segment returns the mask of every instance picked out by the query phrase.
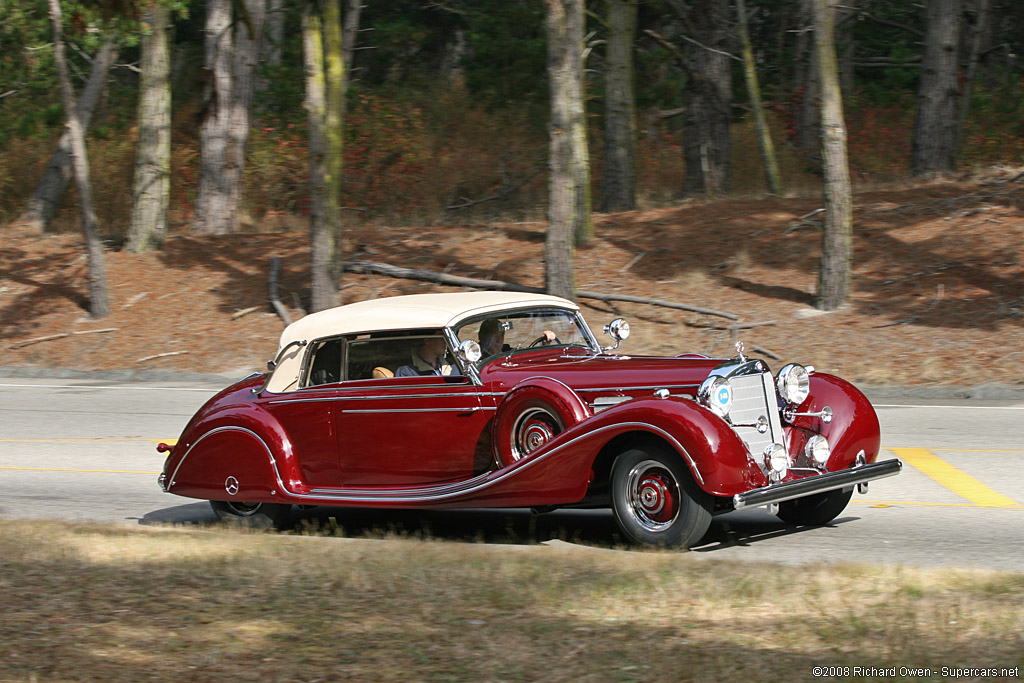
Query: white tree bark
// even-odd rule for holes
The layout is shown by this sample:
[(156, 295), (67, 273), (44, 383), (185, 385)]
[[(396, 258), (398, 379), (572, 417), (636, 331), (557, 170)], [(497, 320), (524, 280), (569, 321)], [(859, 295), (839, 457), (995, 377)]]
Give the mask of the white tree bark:
[(171, 134), (171, 105), (169, 19), (169, 8), (158, 0), (143, 8), (142, 22), (145, 28), (141, 43), (141, 77), (138, 119), (138, 136), (132, 198), (132, 208), (126, 250), (135, 253), (141, 253), (158, 247), (166, 235), (170, 189)]
[(203, 117), (200, 126), (200, 175), (193, 229), (198, 234), (224, 234), (230, 232), (236, 221), (235, 209), (229, 204), (230, 194), (227, 174), (229, 129), (232, 98), (232, 69), (231, 0), (207, 0), (204, 44), (206, 85)]

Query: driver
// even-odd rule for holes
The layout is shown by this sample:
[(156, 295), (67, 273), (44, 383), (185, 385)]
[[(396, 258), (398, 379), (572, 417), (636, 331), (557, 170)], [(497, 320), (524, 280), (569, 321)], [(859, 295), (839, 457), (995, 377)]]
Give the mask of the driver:
[[(510, 346), (504, 343), (505, 330), (499, 319), (491, 318), (483, 321), (480, 326), (478, 336), (483, 358), (513, 350)], [(557, 342), (556, 334), (550, 330), (544, 330), (542, 337), (545, 343)]]

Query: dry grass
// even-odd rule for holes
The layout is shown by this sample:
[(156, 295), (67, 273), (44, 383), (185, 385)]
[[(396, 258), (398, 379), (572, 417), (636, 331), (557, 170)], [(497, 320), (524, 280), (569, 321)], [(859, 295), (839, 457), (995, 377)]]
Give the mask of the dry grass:
[(359, 540), (197, 531), (145, 530), (32, 522), (0, 522), (0, 591), (5, 606), (0, 624), (0, 681), (410, 680), (621, 681), (648, 679), (710, 681), (811, 679), (812, 666), (954, 666), (1019, 667), (1023, 665), (1024, 575), (983, 571), (940, 571), (860, 565), (798, 569), (766, 565), (696, 562), (686, 553), (650, 553), (563, 547), (512, 549), (505, 547), (390, 538)]

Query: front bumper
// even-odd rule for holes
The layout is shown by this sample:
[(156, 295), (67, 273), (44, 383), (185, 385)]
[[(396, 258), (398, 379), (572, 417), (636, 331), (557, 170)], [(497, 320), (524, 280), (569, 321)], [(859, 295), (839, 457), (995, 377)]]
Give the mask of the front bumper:
[(733, 500), (735, 510), (774, 504), (819, 493), (852, 487), (856, 485), (892, 476), (898, 475), (902, 469), (902, 462), (896, 458), (872, 464), (858, 465), (846, 470), (813, 476), (760, 488), (734, 495)]

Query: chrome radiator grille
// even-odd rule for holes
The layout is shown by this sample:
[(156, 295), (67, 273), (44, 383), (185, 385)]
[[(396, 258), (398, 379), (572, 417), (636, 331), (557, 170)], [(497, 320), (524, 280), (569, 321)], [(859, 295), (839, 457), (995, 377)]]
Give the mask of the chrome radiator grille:
[(768, 419), (769, 429), (765, 434), (759, 433), (755, 427), (734, 427), (735, 431), (746, 443), (752, 454), (759, 455), (772, 443), (785, 444), (772, 376), (770, 373), (734, 376), (730, 378), (733, 394), (733, 404), (729, 416), (732, 423), (746, 425), (755, 424), (760, 416)]

